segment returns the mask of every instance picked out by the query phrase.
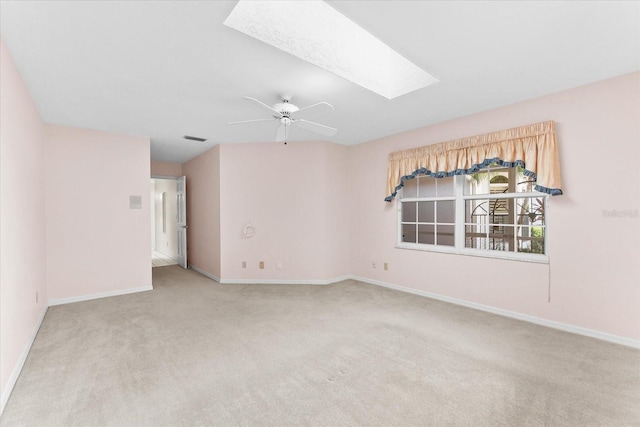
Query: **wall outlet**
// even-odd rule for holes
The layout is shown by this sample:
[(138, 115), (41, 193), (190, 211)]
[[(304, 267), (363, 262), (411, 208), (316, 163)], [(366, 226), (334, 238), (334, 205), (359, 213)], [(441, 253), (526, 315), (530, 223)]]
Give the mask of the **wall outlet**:
[(259, 264), (259, 269), (264, 269), (265, 264), (264, 261), (260, 261)]
[(35, 294), (35, 302), (37, 303), (39, 302), (39, 298), (38, 291), (36, 291)]
[(375, 270), (376, 266), (376, 262), (374, 262), (376, 261), (372, 262), (372, 268), (374, 268)]
[(242, 268), (245, 269), (247, 268), (247, 264), (246, 261), (242, 261)]
[(277, 261), (276, 266), (277, 269), (280, 270), (282, 269), (282, 261)]
[(387, 271), (388, 269), (388, 264), (386, 261), (384, 264), (384, 270)]

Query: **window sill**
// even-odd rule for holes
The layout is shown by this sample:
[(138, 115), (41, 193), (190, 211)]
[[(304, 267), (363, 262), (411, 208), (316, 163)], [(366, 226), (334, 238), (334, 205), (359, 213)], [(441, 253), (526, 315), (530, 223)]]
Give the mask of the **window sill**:
[(491, 251), (468, 249), (461, 250), (451, 247), (442, 247), (413, 244), (408, 244), (398, 244), (394, 247), (398, 249), (441, 253), (457, 255), (480, 257), (533, 263), (546, 264), (550, 263), (548, 255), (535, 254), (515, 253), (500, 251)]

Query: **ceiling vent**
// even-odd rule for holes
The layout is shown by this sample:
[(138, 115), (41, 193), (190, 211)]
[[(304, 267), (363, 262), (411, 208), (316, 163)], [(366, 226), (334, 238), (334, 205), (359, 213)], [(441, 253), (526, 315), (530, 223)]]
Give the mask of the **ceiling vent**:
[(199, 142), (203, 142), (207, 140), (204, 138), (197, 137), (185, 135), (183, 138), (189, 140), (197, 141)]

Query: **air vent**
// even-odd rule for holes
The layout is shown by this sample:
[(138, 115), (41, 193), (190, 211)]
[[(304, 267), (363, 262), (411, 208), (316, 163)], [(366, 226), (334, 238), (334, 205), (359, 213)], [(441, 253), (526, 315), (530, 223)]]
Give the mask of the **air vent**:
[(189, 140), (197, 141), (199, 142), (203, 142), (207, 140), (204, 138), (197, 137), (185, 135), (183, 138)]

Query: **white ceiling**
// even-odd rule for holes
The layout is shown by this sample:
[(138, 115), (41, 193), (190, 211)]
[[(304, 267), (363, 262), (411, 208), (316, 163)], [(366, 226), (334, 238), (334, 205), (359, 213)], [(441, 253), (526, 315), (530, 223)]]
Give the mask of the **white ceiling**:
[[(331, 5), (417, 65), (438, 78), (441, 82), (391, 100), (387, 99), (223, 25), (236, 1), (0, 1), (0, 31), (45, 121), (51, 123), (150, 136), (152, 160), (184, 162), (217, 144), (272, 141), (275, 137), (277, 122), (227, 125), (229, 121), (269, 117), (260, 107), (241, 98), (246, 95), (274, 105), (282, 93), (293, 94), (292, 102), (301, 107), (321, 101), (332, 103), (336, 110), (308, 110), (304, 118), (340, 129), (330, 141), (351, 145), (619, 75), (640, 70), (640, 2), (557, 2), (339, 1), (329, 1)], [(325, 138), (296, 127), (290, 133), (290, 142)], [(205, 143), (183, 140), (184, 134), (208, 138)]]

